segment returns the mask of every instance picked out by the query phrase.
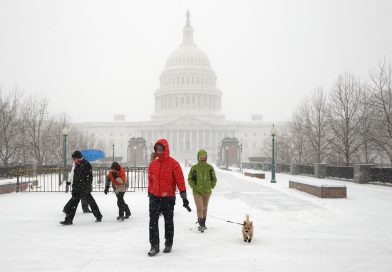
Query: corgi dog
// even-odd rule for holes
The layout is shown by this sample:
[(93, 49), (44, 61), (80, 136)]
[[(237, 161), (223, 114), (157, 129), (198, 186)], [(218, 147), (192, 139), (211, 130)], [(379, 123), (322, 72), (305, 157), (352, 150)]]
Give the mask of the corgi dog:
[(253, 225), (253, 221), (250, 221), (249, 219), (249, 215), (246, 215), (246, 219), (243, 224), (242, 229), (242, 233), (244, 241), (250, 243), (253, 238), (254, 229)]

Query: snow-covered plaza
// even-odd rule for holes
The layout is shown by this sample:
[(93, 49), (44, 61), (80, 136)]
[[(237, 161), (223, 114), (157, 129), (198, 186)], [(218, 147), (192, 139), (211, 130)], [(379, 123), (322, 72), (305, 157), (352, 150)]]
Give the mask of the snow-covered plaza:
[[(322, 199), (287, 187), (289, 179), (316, 180), (315, 178), (277, 174), (277, 184), (271, 184), (269, 171), (264, 180), (244, 176), (238, 173), (217, 170), (218, 183), (210, 202), (207, 229), (203, 234), (197, 231), (195, 207), (190, 189), (188, 195), (193, 211), (189, 214), (178, 199), (175, 209), (175, 233), (173, 251), (167, 254), (163, 253), (163, 218), (160, 219), (161, 253), (154, 257), (147, 257), (150, 246), (148, 240), (148, 201), (147, 192), (126, 193), (125, 198), (131, 209), (132, 217), (124, 222), (116, 222), (117, 210), (115, 194), (93, 193), (103, 215), (103, 222), (95, 223), (93, 214), (83, 214), (79, 207), (72, 226), (63, 226), (57, 223), (65, 218), (61, 210), (71, 195), (64, 193), (15, 193), (0, 195), (0, 271), (213, 271), (340, 271), (392, 271), (392, 187), (353, 183), (344, 181), (332, 181), (347, 186), (347, 199)], [(241, 226), (225, 220), (242, 223), (248, 213), (254, 222), (255, 230), (254, 240), (249, 244), (242, 241)], [(184, 176), (188, 174), (189, 168), (184, 168)]]

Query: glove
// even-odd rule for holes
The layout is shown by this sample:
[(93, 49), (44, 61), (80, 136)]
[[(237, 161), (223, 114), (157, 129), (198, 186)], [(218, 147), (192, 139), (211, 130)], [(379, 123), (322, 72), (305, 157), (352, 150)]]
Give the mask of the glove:
[(197, 179), (197, 172), (195, 171), (193, 171), (191, 176), (192, 180), (196, 183)]
[(116, 171), (112, 171), (112, 176), (115, 180), (118, 176), (118, 172)]
[(67, 181), (66, 184), (68, 186), (72, 185), (70, 184), (72, 183)]
[(187, 212), (191, 212), (191, 208), (189, 206), (189, 202), (187, 198), (186, 191), (182, 191), (184, 192), (180, 192), (180, 197), (182, 198), (183, 202), (183, 207), (184, 207), (189, 211)]
[(109, 186), (106, 186), (104, 191), (105, 195), (108, 194), (109, 190)]

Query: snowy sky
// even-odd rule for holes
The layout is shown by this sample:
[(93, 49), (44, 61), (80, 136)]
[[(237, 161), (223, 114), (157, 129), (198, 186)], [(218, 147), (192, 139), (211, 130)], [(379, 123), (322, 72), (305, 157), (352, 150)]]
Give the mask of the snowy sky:
[(223, 111), (228, 120), (247, 120), (253, 112), (263, 114), (265, 120), (287, 120), (300, 101), (314, 89), (320, 86), (329, 89), (338, 74), (346, 71), (356, 74), (365, 79), (371, 69), (375, 68), (382, 58), (392, 61), (392, 38), (390, 34), (392, 22), (392, 0), (328, 0), (324, 1), (304, 0), (299, 1), (287, 0), (267, 1), (235, 0), (180, 0), (110, 1), (0, 0), (0, 85), (7, 89), (17, 86), (26, 92), (47, 96), (54, 112), (67, 111), (75, 121), (111, 121), (113, 114), (124, 113), (127, 120), (149, 120), (154, 104), (153, 92), (159, 87), (158, 79), (168, 57), (181, 43), (186, 10), (190, 10), (195, 42), (209, 57), (213, 68), (218, 77), (217, 86), (223, 93)]

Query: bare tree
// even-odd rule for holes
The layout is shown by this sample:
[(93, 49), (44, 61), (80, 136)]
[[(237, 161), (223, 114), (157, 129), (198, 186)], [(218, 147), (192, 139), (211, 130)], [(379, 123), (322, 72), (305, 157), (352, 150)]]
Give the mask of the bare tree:
[(102, 150), (104, 146), (103, 146), (102, 142), (98, 142), (95, 137), (95, 136), (83, 131), (79, 126), (74, 124), (70, 123), (70, 119), (69, 117), (67, 122), (62, 122), (68, 126), (66, 127), (70, 128), (68, 139), (67, 150), (68, 154), (69, 154), (75, 150), (92, 149), (100, 149)]
[(380, 63), (377, 71), (370, 73), (370, 83), (368, 87), (372, 94), (371, 103), (373, 107), (372, 120), (374, 135), (373, 139), (388, 157), (392, 164), (392, 69), (391, 64), (386, 65), (385, 62)]
[[(373, 123), (372, 118), (374, 115), (374, 107), (372, 106), (371, 95), (369, 92), (364, 91), (363, 96), (363, 100), (361, 104), (361, 114), (359, 128), (359, 132), (360, 138), (362, 145), (360, 149), (359, 156), (358, 160), (365, 163), (369, 163), (374, 161), (377, 156), (378, 151), (374, 141), (375, 135), (373, 128)], [(364, 86), (365, 91), (367, 88), (367, 86)]]
[[(279, 126), (279, 128), (277, 128), (277, 134), (274, 139), (275, 139), (275, 147), (274, 145), (276, 159), (274, 160), (278, 163), (290, 163), (292, 159), (292, 150), (290, 146), (291, 142), (288, 138), (290, 135), (288, 131), (288, 126)], [(270, 137), (266, 137), (263, 141), (263, 142), (261, 150), (261, 155), (265, 157), (271, 158), (272, 156), (272, 138)]]
[(46, 98), (39, 99), (36, 97), (31, 96), (27, 98), (22, 115), (23, 116), (24, 128), (25, 137), (28, 150), (31, 156), (35, 161), (38, 165), (42, 165), (47, 158), (49, 152), (50, 154), (50, 148), (55, 140), (54, 137), (57, 137), (53, 130), (54, 124), (54, 119), (49, 113), (48, 106), (48, 102)]
[(7, 95), (3, 97), (2, 93), (0, 88), (0, 155), (0, 159), (4, 166), (12, 165), (18, 160), (19, 156), (19, 151), (21, 150), (20, 133), (20, 128), (21, 124), (19, 114), (19, 110), (21, 106), (21, 102), (22, 92), (16, 88)]
[(292, 149), (290, 145), (289, 137), (288, 126), (283, 126), (279, 129), (278, 133), (275, 138), (276, 142), (275, 148), (276, 160), (277, 163), (290, 163), (292, 160)]
[(312, 94), (310, 101), (307, 103), (303, 103), (302, 111), (304, 115), (305, 121), (305, 130), (307, 142), (311, 150), (312, 160), (315, 163), (322, 163), (324, 160), (326, 151), (328, 144), (328, 140), (327, 136), (328, 130), (328, 121), (326, 109), (327, 109), (326, 101), (327, 101), (326, 97), (322, 88), (317, 88)]
[(292, 161), (290, 162), (300, 163), (304, 162), (305, 144), (306, 146), (305, 139), (305, 120), (303, 114), (302, 108), (304, 101), (294, 113), (291, 121), (289, 125), (289, 132), (288, 141), (292, 144), (290, 145), (292, 152)]
[[(70, 123), (71, 119), (66, 113), (62, 113), (60, 114), (54, 118), (51, 135), (52, 133), (52, 135), (50, 143), (51, 143), (50, 150), (48, 151), (46, 161), (49, 162), (56, 164), (62, 164), (63, 162), (64, 150), (64, 138), (63, 131), (64, 127), (70, 128), (71, 127)], [(67, 149), (69, 152), (69, 149), (67, 145)]]
[(350, 165), (352, 158), (358, 151), (362, 144), (359, 135), (359, 127), (361, 118), (361, 103), (363, 95), (363, 90), (359, 80), (352, 75), (348, 74), (344, 74), (339, 76), (334, 85), (330, 94), (328, 113), (329, 124), (332, 134), (328, 142), (333, 145), (335, 150), (339, 153), (343, 154), (345, 164)]

